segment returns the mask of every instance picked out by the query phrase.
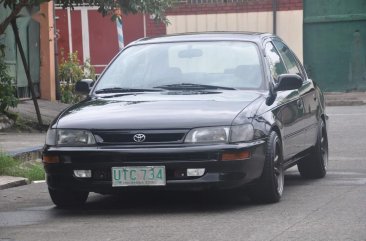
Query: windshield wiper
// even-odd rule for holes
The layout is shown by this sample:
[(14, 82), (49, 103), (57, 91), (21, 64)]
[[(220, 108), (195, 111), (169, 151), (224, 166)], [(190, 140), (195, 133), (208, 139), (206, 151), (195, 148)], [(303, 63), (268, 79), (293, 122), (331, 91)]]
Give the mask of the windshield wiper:
[(95, 91), (96, 94), (107, 93), (118, 93), (135, 92), (153, 92), (160, 91), (162, 90), (154, 89), (148, 89), (132, 88), (128, 88), (115, 87), (111, 88), (106, 88)]
[(178, 84), (174, 84), (164, 85), (153, 87), (156, 88), (171, 90), (177, 90), (181, 89), (194, 90), (208, 89), (215, 90), (213, 89), (232, 90), (237, 90), (234, 88), (230, 87), (218, 86), (212, 85), (208, 85), (189, 83), (182, 83)]

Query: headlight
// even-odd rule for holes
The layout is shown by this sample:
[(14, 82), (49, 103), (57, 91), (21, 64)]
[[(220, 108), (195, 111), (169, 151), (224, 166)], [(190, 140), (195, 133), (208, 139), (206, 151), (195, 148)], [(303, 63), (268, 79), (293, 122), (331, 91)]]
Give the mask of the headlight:
[(88, 145), (92, 145), (96, 143), (94, 137), (90, 131), (83, 130), (61, 129), (49, 129), (47, 132), (46, 140), (46, 144), (49, 145), (60, 145), (69, 146)]
[(193, 129), (188, 133), (185, 139), (186, 144), (187, 143), (227, 143), (230, 129), (229, 127), (204, 127), (206, 128), (201, 128)]
[(254, 136), (254, 127), (250, 124), (246, 124), (242, 125), (238, 125), (229, 127), (228, 126), (214, 127), (209, 127), (192, 129), (187, 135), (185, 139), (185, 143), (226, 143), (231, 142), (229, 143), (243, 142), (253, 140)]
[(230, 142), (236, 143), (234, 142), (243, 142), (253, 140), (254, 136), (254, 129), (252, 125), (250, 124), (243, 124), (245, 125), (240, 125), (232, 126), (231, 129), (231, 133)]

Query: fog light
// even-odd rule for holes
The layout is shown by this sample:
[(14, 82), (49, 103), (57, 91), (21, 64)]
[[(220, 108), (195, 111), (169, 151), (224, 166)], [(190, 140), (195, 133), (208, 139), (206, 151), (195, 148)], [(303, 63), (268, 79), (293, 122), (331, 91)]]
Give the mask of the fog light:
[(91, 176), (91, 170), (74, 170), (74, 176), (80, 178), (91, 178), (92, 174)]
[(187, 169), (187, 176), (203, 176), (205, 172), (205, 168), (200, 168), (196, 169)]

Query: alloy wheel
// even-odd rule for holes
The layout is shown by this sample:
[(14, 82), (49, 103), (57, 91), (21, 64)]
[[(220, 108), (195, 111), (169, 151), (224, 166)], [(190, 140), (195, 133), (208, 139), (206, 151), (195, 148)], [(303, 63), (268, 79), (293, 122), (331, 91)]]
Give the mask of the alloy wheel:
[(275, 148), (274, 167), (274, 176), (276, 181), (277, 187), (277, 191), (280, 196), (282, 195), (284, 187), (284, 172), (281, 159), (280, 153), (280, 149), (279, 140), (277, 139), (275, 143)]
[(322, 134), (320, 144), (321, 153), (324, 167), (326, 171), (328, 164), (328, 142), (327, 140), (325, 127), (322, 127)]

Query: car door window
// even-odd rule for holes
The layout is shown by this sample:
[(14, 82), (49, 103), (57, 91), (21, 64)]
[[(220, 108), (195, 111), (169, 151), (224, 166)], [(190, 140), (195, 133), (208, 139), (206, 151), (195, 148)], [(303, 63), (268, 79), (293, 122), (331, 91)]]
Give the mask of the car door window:
[(305, 81), (306, 79), (307, 81), (307, 74), (304, 67), (303, 66), (297, 57), (294, 55), (295, 59), (295, 60), (300, 71), (301, 75)]
[(284, 44), (281, 41), (275, 40), (273, 41), (275, 46), (278, 50), (283, 60), (284, 61), (288, 71), (288, 73), (293, 74), (299, 74), (301, 77), (302, 75), (302, 74), (297, 64), (294, 56), (293, 55), (291, 50)]
[(265, 46), (265, 52), (268, 60), (271, 73), (274, 80), (277, 81), (277, 77), (281, 74), (287, 73), (286, 67), (285, 66), (278, 52), (274, 46), (271, 42), (267, 42)]

